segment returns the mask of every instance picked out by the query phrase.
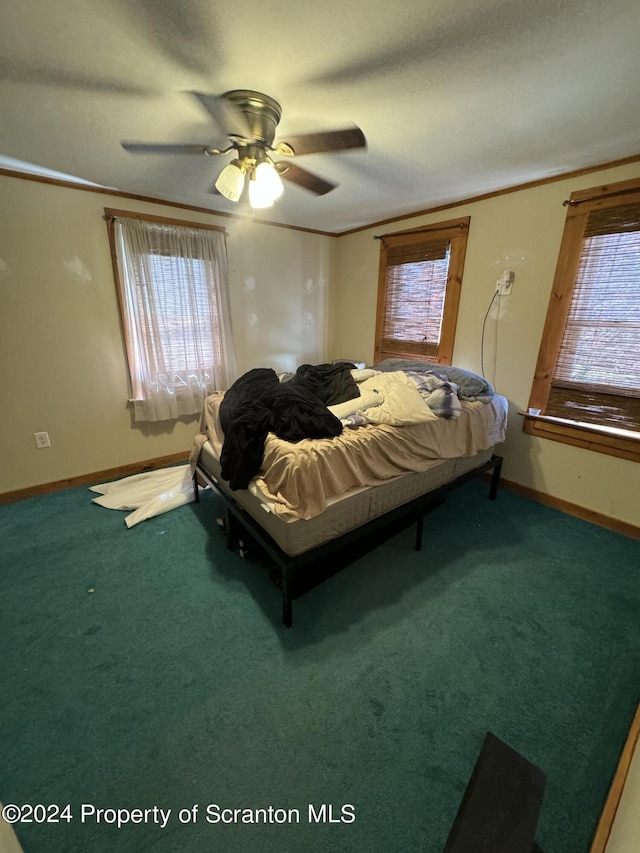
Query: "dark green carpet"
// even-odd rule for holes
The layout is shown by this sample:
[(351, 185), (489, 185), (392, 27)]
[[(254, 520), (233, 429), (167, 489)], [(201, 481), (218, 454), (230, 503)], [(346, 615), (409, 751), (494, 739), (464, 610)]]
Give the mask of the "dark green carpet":
[[(639, 696), (640, 594), (638, 543), (505, 492), (490, 503), (483, 483), (473, 483), (456, 491), (427, 521), (422, 554), (413, 551), (413, 530), (405, 531), (294, 603), (294, 628), (281, 628), (279, 595), (261, 567), (228, 552), (215, 523), (217, 500), (214, 495), (126, 530), (122, 513), (95, 506), (84, 487), (0, 508), (0, 675), (0, 799), (5, 803), (72, 804), (72, 821), (15, 826), (26, 853), (212, 852), (278, 851), (286, 853), (441, 851), (486, 732), (490, 730), (543, 769), (549, 778), (537, 840), (546, 853), (587, 853)], [(299, 809), (300, 824), (208, 824), (206, 806), (213, 803), (226, 807)], [(153, 824), (117, 827), (80, 819), (82, 802), (102, 809), (171, 808), (166, 829)], [(325, 804), (354, 806), (354, 823), (309, 824), (307, 806)], [(198, 822), (182, 825), (177, 813), (199, 804)]]

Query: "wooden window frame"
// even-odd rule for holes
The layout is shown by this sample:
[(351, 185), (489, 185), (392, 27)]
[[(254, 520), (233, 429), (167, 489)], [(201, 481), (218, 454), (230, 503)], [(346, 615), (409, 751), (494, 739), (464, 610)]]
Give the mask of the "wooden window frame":
[[(419, 361), (450, 365), (452, 360), (466, 249), (470, 220), (468, 216), (429, 225), (415, 229), (384, 235), (376, 238), (381, 240), (379, 268), (374, 363), (378, 363), (386, 358), (408, 358)], [(440, 339), (435, 356), (412, 350), (408, 351), (399, 346), (393, 351), (389, 348), (383, 348), (382, 343), (385, 314), (387, 286), (387, 249), (423, 242), (430, 233), (437, 240), (448, 239), (450, 243), (450, 256), (442, 318)]]
[[(553, 372), (562, 341), (582, 252), (583, 236), (589, 213), (598, 207), (619, 205), (640, 200), (640, 178), (571, 193), (569, 200), (564, 203), (568, 207), (566, 220), (529, 400), (529, 407), (544, 413), (550, 390)], [(634, 461), (640, 461), (640, 435), (601, 426), (546, 416), (523, 413), (524, 417), (523, 431), (528, 434)]]

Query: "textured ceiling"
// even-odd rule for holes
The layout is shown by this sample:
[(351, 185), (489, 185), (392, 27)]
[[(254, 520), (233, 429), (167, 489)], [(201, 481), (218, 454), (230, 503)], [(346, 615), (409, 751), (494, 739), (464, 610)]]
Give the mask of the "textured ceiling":
[(257, 213), (258, 218), (335, 233), (467, 197), (640, 153), (640, 2), (634, 0), (407, 0), (400, 5), (376, 0), (329, 0), (280, 4), (247, 0), (238, 6), (199, 0), (22, 0), (11, 5), (0, 29), (0, 165), (24, 164), (105, 186), (220, 211), (252, 215), (243, 201), (237, 206), (208, 191), (229, 156), (133, 155), (121, 149), (120, 140), (221, 145), (225, 140), (188, 90), (219, 94), (234, 88), (258, 89), (279, 101), (284, 109), (277, 136), (358, 124), (367, 136), (368, 149), (297, 157), (295, 163), (339, 185), (333, 192), (319, 198), (290, 183), (275, 208)]

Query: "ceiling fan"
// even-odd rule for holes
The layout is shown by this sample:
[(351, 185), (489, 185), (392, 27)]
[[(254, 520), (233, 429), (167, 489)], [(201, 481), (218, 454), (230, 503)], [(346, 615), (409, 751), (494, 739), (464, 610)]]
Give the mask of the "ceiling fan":
[[(200, 102), (214, 122), (226, 135), (230, 143), (225, 149), (194, 144), (162, 144), (131, 142), (121, 142), (122, 148), (133, 153), (176, 153), (218, 155), (236, 151), (236, 156), (220, 172), (213, 189), (235, 203), (239, 201), (247, 184), (250, 205), (255, 208), (268, 208), (284, 193), (281, 177), (317, 195), (323, 195), (334, 189), (336, 185), (290, 162), (291, 157), (316, 153), (328, 153), (367, 147), (365, 137), (361, 129), (356, 126), (348, 128), (290, 136), (287, 141), (279, 141), (274, 145), (275, 134), (282, 112), (279, 103), (267, 95), (251, 90), (232, 90), (218, 96), (197, 92), (190, 93)], [(286, 157), (288, 160), (273, 160), (274, 155)]]

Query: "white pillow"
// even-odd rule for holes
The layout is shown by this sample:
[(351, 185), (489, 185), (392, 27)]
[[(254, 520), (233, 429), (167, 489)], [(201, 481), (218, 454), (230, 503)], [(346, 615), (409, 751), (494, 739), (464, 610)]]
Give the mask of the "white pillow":
[(374, 391), (369, 391), (365, 390), (357, 397), (339, 404), (328, 407), (331, 412), (341, 420), (359, 412), (380, 405), (384, 402), (384, 397), (380, 394)]
[(381, 372), (371, 368), (364, 368), (360, 369), (352, 369), (351, 374), (352, 378), (358, 383), (379, 374)]

